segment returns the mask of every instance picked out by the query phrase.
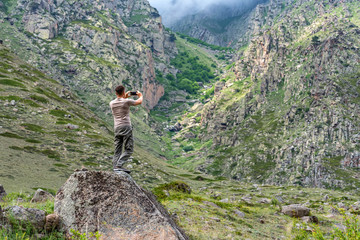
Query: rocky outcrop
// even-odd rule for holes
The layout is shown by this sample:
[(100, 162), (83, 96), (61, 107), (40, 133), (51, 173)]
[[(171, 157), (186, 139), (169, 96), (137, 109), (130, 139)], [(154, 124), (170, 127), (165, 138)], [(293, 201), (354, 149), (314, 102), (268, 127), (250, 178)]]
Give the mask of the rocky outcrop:
[(44, 228), (46, 220), (45, 213), (45, 211), (37, 209), (29, 208), (25, 208), (21, 206), (12, 206), (6, 209), (6, 218), (11, 218), (19, 222), (25, 229), (29, 224), (33, 227), (38, 231), (42, 231)]
[(310, 212), (310, 209), (306, 207), (296, 204), (292, 204), (294, 205), (290, 205), (284, 206), (282, 207), (281, 212), (286, 215), (293, 217), (300, 218), (307, 216), (309, 216)]
[(60, 217), (61, 227), (69, 236), (71, 228), (82, 233), (99, 232), (104, 239), (189, 239), (174, 222), (163, 207), (157, 202), (155, 196), (138, 186), (134, 180), (126, 173), (120, 173), (81, 171), (73, 174), (60, 189), (56, 196), (55, 203), (55, 211)]
[(53, 200), (54, 198), (51, 194), (41, 189), (38, 189), (34, 194), (33, 199), (32, 197), (31, 202), (43, 202), (49, 200)]

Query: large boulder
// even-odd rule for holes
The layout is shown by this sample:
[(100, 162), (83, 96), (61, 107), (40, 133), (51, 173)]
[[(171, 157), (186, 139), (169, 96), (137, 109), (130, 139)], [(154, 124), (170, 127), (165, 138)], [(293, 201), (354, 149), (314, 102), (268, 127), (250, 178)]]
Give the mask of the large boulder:
[(38, 189), (35, 193), (32, 199), (31, 200), (32, 203), (37, 202), (43, 202), (49, 200), (53, 200), (54, 198), (51, 194), (41, 189)]
[(2, 201), (3, 197), (5, 197), (7, 194), (3, 186), (0, 184), (0, 201)]
[(6, 218), (12, 218), (22, 224), (25, 229), (29, 224), (35, 228), (36, 230), (41, 231), (43, 230), (45, 223), (45, 211), (37, 209), (29, 208), (25, 208), (21, 206), (12, 206), (6, 209)]
[(292, 217), (301, 218), (305, 216), (309, 216), (310, 212), (310, 209), (304, 206), (297, 204), (293, 204), (291, 205), (283, 206), (281, 211), (282, 213)]
[(55, 213), (59, 215), (61, 229), (65, 231), (68, 237), (71, 235), (70, 230), (73, 229), (82, 233), (99, 232), (103, 239), (111, 240), (112, 239), (132, 239), (136, 240), (147, 239), (182, 240), (188, 238), (178, 226), (174, 222), (163, 207), (159, 204), (153, 194), (146, 191), (137, 185), (135, 181), (126, 173), (97, 172), (93, 171), (82, 171), (73, 173), (56, 195), (55, 202)]

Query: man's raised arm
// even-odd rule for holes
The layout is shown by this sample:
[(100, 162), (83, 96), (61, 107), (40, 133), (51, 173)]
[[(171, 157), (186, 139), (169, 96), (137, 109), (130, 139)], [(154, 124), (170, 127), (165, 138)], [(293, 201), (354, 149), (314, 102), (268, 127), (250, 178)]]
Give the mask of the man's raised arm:
[(138, 91), (137, 94), (138, 98), (139, 97), (135, 102), (135, 106), (138, 105), (142, 104), (143, 98), (143, 97), (142, 93)]

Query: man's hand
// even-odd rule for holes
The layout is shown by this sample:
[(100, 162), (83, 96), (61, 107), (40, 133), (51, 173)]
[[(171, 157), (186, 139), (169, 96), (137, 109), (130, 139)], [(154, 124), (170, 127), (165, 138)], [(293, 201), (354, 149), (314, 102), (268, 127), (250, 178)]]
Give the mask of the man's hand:
[(137, 95), (139, 98), (142, 97), (142, 93), (138, 91), (137, 90)]
[(130, 91), (129, 91), (125, 93), (125, 98), (129, 98), (131, 96)]

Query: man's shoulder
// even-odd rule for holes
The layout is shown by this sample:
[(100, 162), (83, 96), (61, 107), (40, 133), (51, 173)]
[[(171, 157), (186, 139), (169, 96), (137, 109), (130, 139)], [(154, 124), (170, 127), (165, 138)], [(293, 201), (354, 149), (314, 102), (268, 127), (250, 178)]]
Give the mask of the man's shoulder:
[(109, 102), (111, 103), (108, 104), (112, 105), (113, 104), (118, 100), (116, 99), (113, 100)]

